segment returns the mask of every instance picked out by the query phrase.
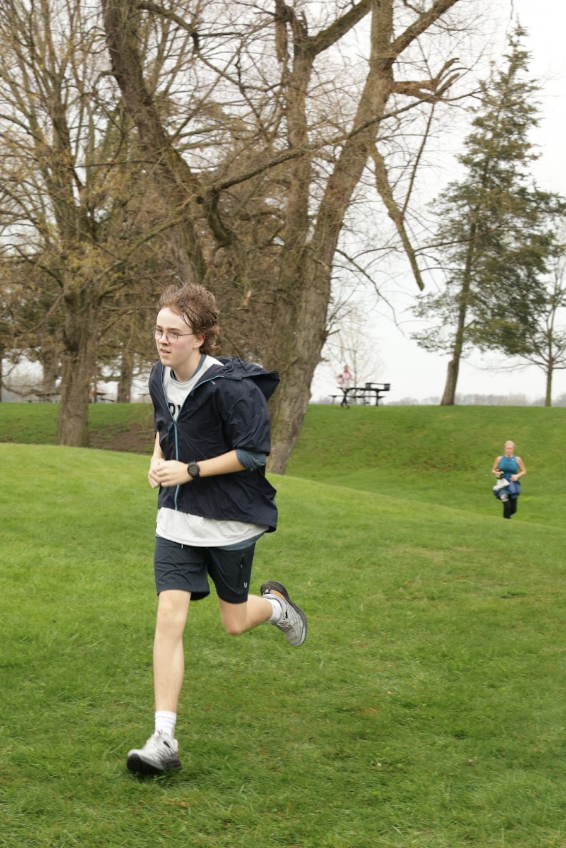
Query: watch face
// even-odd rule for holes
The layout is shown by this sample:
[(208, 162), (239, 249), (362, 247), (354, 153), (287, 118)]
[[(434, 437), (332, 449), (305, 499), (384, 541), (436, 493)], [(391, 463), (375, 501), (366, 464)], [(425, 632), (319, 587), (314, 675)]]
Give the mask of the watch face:
[(199, 476), (200, 470), (199, 466), (196, 462), (192, 462), (188, 464), (188, 472), (190, 476), (194, 478)]

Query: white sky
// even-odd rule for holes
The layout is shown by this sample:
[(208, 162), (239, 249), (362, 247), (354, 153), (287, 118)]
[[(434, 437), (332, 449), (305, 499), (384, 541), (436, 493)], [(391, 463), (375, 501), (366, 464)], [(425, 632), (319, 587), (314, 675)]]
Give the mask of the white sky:
[[(564, 34), (566, 30), (566, 3), (558, 0), (499, 0), (503, 14), (503, 27), (508, 23), (512, 10), (527, 31), (525, 45), (531, 54), (530, 76), (537, 79), (541, 87), (539, 99), (541, 104), (540, 126), (533, 139), (542, 155), (533, 168), (539, 187), (566, 195), (565, 141), (566, 119), (566, 50), (564, 46)], [(440, 397), (444, 387), (448, 357), (429, 354), (408, 337), (417, 327), (405, 310), (416, 290), (414, 284), (395, 304), (399, 327), (381, 310), (375, 310), (374, 335), (380, 367), (373, 376), (376, 381), (391, 382), (389, 401), (410, 397), (421, 400), (431, 397)], [(477, 354), (461, 365), (457, 392), (464, 394), (523, 394), (532, 400), (544, 396), (545, 380), (543, 371), (533, 366), (511, 372), (495, 370), (494, 366), (505, 366), (505, 358), (492, 354), (484, 358)], [(316, 371), (312, 390), (313, 400), (336, 391), (332, 368), (323, 364)], [(554, 399), (566, 392), (566, 371), (555, 371), (553, 390)]]

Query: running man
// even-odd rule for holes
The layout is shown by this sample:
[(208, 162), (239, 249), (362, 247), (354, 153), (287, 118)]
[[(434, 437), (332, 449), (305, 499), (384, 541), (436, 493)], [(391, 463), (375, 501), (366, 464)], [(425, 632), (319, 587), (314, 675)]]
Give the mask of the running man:
[(150, 374), (149, 387), (154, 409), (156, 437), (148, 475), (150, 485), (159, 490), (154, 565), (158, 604), (153, 656), (155, 703), (155, 731), (142, 748), (128, 751), (127, 766), (132, 773), (155, 775), (181, 767), (175, 731), (178, 705), (184, 674), (183, 634), (191, 601), (197, 601), (210, 593), (208, 577), (214, 582), (223, 626), (229, 635), (239, 635), (267, 621), (277, 627), (294, 647), (304, 643), (307, 632), (307, 619), (280, 582), (268, 581), (261, 586), (261, 595), (248, 595), (255, 545), (262, 534), (276, 530), (275, 490), (265, 477), (265, 460), (270, 451), (270, 425), (266, 402), (278, 385), (278, 375), (236, 358), (215, 357), (218, 313), (214, 296), (200, 285), (188, 284), (168, 288), (162, 295), (154, 333), (159, 357)]

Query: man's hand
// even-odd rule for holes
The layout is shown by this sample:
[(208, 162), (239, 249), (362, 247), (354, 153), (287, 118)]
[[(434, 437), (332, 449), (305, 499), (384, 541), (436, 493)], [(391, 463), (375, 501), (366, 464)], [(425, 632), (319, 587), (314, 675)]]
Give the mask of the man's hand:
[(162, 459), (152, 460), (148, 476), (149, 481), (152, 488), (156, 488), (160, 486), (169, 487), (180, 485), (193, 480), (188, 473), (187, 464), (179, 461), (173, 460), (166, 461)]
[(150, 464), (150, 468), (148, 474), (148, 479), (150, 484), (153, 489), (158, 488), (160, 484), (158, 478), (154, 475), (157, 469), (164, 461), (162, 458), (152, 457)]

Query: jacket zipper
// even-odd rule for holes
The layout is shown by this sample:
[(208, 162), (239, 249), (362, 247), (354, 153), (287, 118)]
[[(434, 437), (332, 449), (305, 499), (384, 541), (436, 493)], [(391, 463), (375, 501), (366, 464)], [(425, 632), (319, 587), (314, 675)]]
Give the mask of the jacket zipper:
[[(164, 384), (165, 366), (162, 366), (161, 385), (164, 401), (171, 418), (171, 423), (170, 427), (173, 425), (175, 442), (175, 459), (179, 462), (178, 451), (178, 433), (177, 422), (173, 416), (169, 407)], [(183, 408), (189, 397), (193, 395), (196, 389), (208, 382), (211, 382), (219, 378), (225, 378), (224, 375), (214, 375), (214, 376), (197, 383), (189, 393), (185, 399), (182, 406), (179, 411), (177, 418), (179, 418)], [(175, 511), (178, 511), (178, 496), (180, 489), (180, 483), (176, 488), (174, 497)]]

